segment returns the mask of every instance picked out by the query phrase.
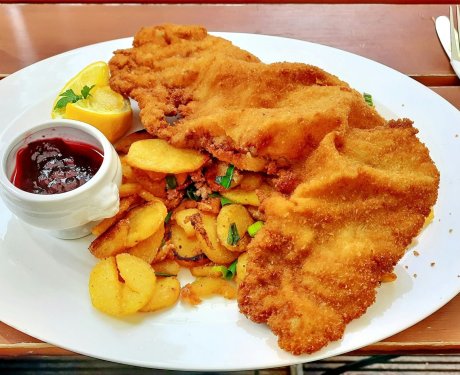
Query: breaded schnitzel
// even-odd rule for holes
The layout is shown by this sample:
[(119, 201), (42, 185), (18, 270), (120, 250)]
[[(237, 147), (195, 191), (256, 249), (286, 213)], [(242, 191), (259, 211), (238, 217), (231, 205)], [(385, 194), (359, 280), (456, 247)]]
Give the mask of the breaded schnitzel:
[(390, 122), (389, 126), (370, 129), (349, 129), (343, 132), (332, 132), (327, 135), (303, 166), (305, 179), (289, 197), (276, 196), (266, 199), (263, 204), (266, 217), (266, 224), (250, 245), (246, 277), (239, 290), (238, 300), (241, 311), (256, 322), (266, 322), (279, 338), (279, 346), (295, 354), (310, 353), (320, 349), (329, 342), (341, 338), (347, 323), (363, 314), (375, 300), (376, 290), (384, 274), (391, 272), (407, 247), (423, 226), (425, 219), (436, 200), (439, 175), (429, 156), (428, 151), (416, 138), (416, 131), (409, 121)]
[[(134, 38), (134, 48), (117, 51), (109, 63), (112, 77), (110, 83), (113, 89), (139, 102), (142, 123), (151, 134), (167, 140), (175, 146), (203, 149), (219, 159), (233, 164), (241, 169), (259, 171), (273, 168), (273, 163), (277, 166), (289, 165), (292, 160), (299, 160), (315, 149), (324, 135), (333, 130), (348, 127), (371, 127), (384, 124), (384, 120), (363, 100), (362, 95), (334, 76), (316, 67), (298, 63), (286, 63), (264, 64), (250, 54), (232, 45), (224, 39), (208, 35), (202, 27), (166, 25), (141, 30)], [(171, 125), (167, 121), (172, 115), (179, 119)]]
[(266, 219), (264, 228), (253, 239), (248, 248), (247, 276), (239, 288), (238, 301), (241, 312), (254, 321), (267, 324), (279, 338), (279, 346), (295, 354), (312, 353), (342, 336), (347, 323), (363, 314), (374, 301), (376, 290), (384, 275), (391, 271), (412, 240), (419, 232), (437, 197), (439, 174), (426, 148), (416, 137), (417, 132), (409, 120), (386, 121), (348, 84), (317, 67), (295, 63), (266, 64), (223, 39), (208, 35), (203, 27), (166, 25), (143, 29), (135, 36), (133, 48), (116, 52), (110, 63), (112, 88), (138, 101), (141, 111), (141, 120), (148, 132), (179, 147), (188, 147), (207, 151), (217, 159), (231, 163), (241, 170), (262, 171), (279, 177), (275, 192), (264, 199), (260, 208)]

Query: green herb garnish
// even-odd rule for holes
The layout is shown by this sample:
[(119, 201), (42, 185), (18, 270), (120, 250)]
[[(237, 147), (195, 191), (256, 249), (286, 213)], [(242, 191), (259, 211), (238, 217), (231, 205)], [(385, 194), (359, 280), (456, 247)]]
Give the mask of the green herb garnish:
[(166, 216), (164, 220), (164, 222), (166, 225), (169, 221), (172, 215), (173, 211), (169, 211)]
[(221, 205), (222, 207), (228, 204), (230, 204), (234, 203), (233, 201), (227, 198), (222, 196), (221, 194), (217, 192), (214, 192), (208, 195), (209, 198), (220, 198)]
[(368, 105), (372, 107), (374, 106), (373, 101), (372, 95), (367, 93), (363, 93), (363, 96), (365, 101)]
[(227, 189), (229, 189), (233, 178), (234, 170), (234, 165), (230, 164), (228, 167), (224, 176), (217, 176), (215, 180), (216, 183), (222, 186)]
[(166, 178), (166, 186), (167, 190), (172, 190), (176, 188), (177, 187), (177, 183), (176, 179), (174, 175), (167, 175)]
[(85, 85), (81, 90), (81, 91), (80, 95), (78, 95), (72, 90), (74, 89), (69, 89), (58, 95), (61, 97), (56, 104), (55, 108), (53, 109), (60, 109), (65, 108), (67, 104), (76, 102), (83, 99), (87, 99), (90, 95), (90, 91), (95, 87), (95, 85), (89, 86)]
[(239, 233), (235, 223), (231, 223), (229, 230), (227, 239), (227, 243), (232, 246), (235, 246), (238, 242), (240, 239)]
[(231, 200), (227, 198), (222, 196), (220, 199), (221, 203), (221, 205), (222, 207), (228, 204), (232, 204), (235, 203)]
[(261, 221), (257, 221), (248, 227), (247, 231), (250, 236), (253, 237), (256, 235), (259, 230), (263, 227), (264, 223)]
[(214, 266), (213, 269), (218, 271), (222, 273), (222, 277), (228, 280), (230, 280), (234, 278), (236, 274), (236, 270), (238, 259), (236, 259), (228, 268), (225, 266)]

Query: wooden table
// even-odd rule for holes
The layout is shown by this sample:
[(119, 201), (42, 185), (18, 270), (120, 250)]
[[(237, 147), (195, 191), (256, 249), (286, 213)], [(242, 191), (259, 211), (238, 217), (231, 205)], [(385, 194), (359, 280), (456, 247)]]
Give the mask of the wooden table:
[[(448, 13), (448, 5), (310, 4), (194, 5), (140, 4), (111, 5), (2, 4), (0, 8), (0, 77), (4, 77), (32, 63), (67, 50), (102, 41), (133, 35), (140, 26), (167, 22), (201, 24), (214, 31), (234, 31), (276, 35), (306, 40), (339, 48), (367, 57), (394, 68), (428, 86), (451, 102), (455, 107), (460, 108), (460, 82), (453, 72), (434, 32), (433, 17)], [(433, 352), (437, 353), (460, 352), (460, 295), (438, 311), (413, 327), (392, 337), (362, 349), (358, 353), (410, 353)], [(67, 351), (39, 341), (0, 322), (0, 356), (51, 355), (70, 355)]]

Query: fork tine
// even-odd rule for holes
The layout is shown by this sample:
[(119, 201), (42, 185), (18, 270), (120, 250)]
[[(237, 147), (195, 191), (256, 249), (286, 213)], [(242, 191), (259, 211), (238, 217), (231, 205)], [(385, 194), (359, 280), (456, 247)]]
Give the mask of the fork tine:
[[(452, 6), (450, 6), (450, 20), (451, 52), (451, 59), (456, 60), (460, 60), (460, 49), (457, 30), (455, 28), (455, 20), (453, 12)], [(458, 5), (456, 10), (457, 16), (457, 20), (459, 20), (459, 12)]]

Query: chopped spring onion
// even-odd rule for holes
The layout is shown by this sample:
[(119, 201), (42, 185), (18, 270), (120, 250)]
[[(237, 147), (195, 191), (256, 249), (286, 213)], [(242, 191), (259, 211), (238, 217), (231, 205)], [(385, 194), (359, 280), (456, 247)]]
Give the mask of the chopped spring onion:
[(167, 175), (166, 178), (166, 186), (167, 190), (171, 190), (176, 188), (177, 187), (177, 183), (176, 179), (174, 175)]
[(224, 176), (217, 176), (215, 180), (216, 183), (222, 186), (227, 189), (229, 189), (233, 178), (234, 168), (235, 168), (234, 165), (230, 164), (228, 167)]
[(222, 196), (221, 194), (217, 192), (214, 192), (210, 194), (209, 193), (208, 197), (213, 198), (220, 198), (221, 205), (222, 207), (228, 204), (232, 204), (235, 203), (231, 200), (227, 198)]
[(225, 266), (214, 266), (213, 269), (222, 273), (222, 277), (228, 280), (230, 280), (234, 278), (236, 274), (236, 268), (238, 260), (237, 258), (228, 268)]
[(173, 211), (169, 211), (166, 216), (164, 220), (164, 222), (166, 225), (169, 221), (172, 215)]
[(253, 237), (256, 235), (259, 230), (263, 227), (264, 223), (261, 221), (257, 221), (248, 227), (247, 231), (250, 236)]
[(372, 95), (367, 93), (363, 93), (363, 96), (365, 101), (368, 105), (372, 107), (374, 106), (373, 101)]
[(238, 230), (235, 223), (232, 223), (229, 228), (228, 236), (227, 239), (227, 243), (232, 246), (235, 246), (238, 242), (240, 239), (240, 237), (238, 233)]
[(234, 203), (233, 201), (227, 198), (222, 196), (220, 200), (221, 201), (221, 205), (222, 207), (228, 204), (230, 204)]
[(224, 278), (229, 279), (233, 279), (236, 274), (236, 270), (238, 259), (236, 259), (227, 269), (227, 271), (225, 275), (224, 274)]

